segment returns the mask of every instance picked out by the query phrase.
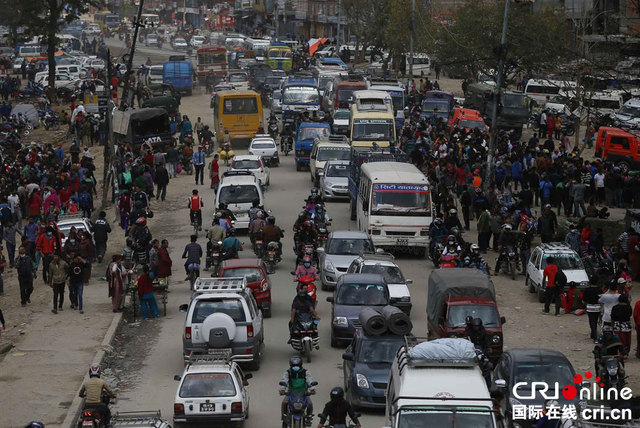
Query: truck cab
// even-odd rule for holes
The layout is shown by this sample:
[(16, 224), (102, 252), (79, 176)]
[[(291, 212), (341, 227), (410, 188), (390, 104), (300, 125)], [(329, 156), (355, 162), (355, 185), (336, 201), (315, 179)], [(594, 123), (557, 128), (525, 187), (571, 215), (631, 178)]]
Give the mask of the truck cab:
[(331, 127), (329, 123), (323, 122), (303, 122), (298, 125), (295, 138), (295, 157), (296, 171), (300, 171), (303, 166), (309, 166), (311, 153), (314, 143), (317, 138), (328, 138), (331, 134)]
[(620, 128), (606, 127), (600, 127), (596, 139), (595, 156), (609, 161), (620, 168), (624, 172), (640, 168), (640, 136), (626, 131)]
[(453, 94), (443, 91), (433, 90), (425, 93), (422, 103), (422, 108), (421, 117), (429, 122), (434, 123), (440, 120), (448, 121), (450, 118), (451, 112), (455, 103)]

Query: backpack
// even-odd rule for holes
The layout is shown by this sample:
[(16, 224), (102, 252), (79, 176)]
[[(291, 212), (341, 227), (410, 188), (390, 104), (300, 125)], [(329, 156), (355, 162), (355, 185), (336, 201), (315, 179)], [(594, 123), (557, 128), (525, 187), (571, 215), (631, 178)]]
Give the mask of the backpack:
[(560, 290), (564, 288), (567, 284), (567, 278), (563, 271), (559, 268), (558, 270), (555, 277), (555, 285), (556, 289)]
[(79, 199), (79, 204), (81, 208), (86, 209), (86, 208), (90, 208), (91, 204), (91, 199), (89, 194), (85, 192), (85, 193), (80, 194)]

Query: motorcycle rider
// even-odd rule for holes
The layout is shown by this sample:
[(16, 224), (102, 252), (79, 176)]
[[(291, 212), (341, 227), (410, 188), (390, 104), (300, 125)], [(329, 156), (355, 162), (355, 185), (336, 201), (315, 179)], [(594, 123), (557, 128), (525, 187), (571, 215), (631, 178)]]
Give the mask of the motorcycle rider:
[(188, 201), (188, 207), (190, 210), (190, 218), (192, 225), (196, 219), (198, 222), (198, 230), (202, 230), (202, 212), (203, 202), (202, 198), (198, 194), (198, 190), (193, 188), (192, 194)]
[(344, 390), (340, 387), (334, 387), (330, 393), (330, 401), (326, 403), (323, 411), (319, 416), (320, 420), (318, 428), (323, 428), (324, 423), (328, 418), (330, 426), (341, 425), (346, 425), (346, 416), (348, 415), (355, 424), (357, 428), (361, 428), (358, 417), (353, 408), (348, 401), (344, 399)]
[(301, 276), (306, 275), (311, 275), (315, 280), (319, 279), (317, 269), (311, 265), (311, 257), (306, 254), (303, 258), (302, 264), (298, 265), (294, 274), (294, 281), (298, 281)]
[(92, 410), (99, 414), (104, 418), (105, 426), (109, 426), (111, 414), (108, 404), (103, 402), (103, 392), (111, 398), (115, 398), (117, 393), (103, 380), (100, 378), (101, 370), (99, 365), (94, 364), (90, 366), (89, 373), (90, 378), (83, 384), (79, 394), (80, 397), (85, 397), (84, 410)]
[(473, 267), (481, 270), (486, 269), (486, 273), (490, 274), (489, 266), (483, 258), (480, 253), (480, 249), (478, 245), (472, 242), (469, 249), (470, 249), (469, 253), (465, 257), (463, 263), (465, 267)]
[[(294, 233), (297, 234), (298, 232), (302, 227), (305, 221), (310, 219), (310, 214), (309, 212), (305, 210), (306, 211), (301, 211), (298, 215), (298, 217), (294, 223), (293, 228)], [(295, 239), (295, 234), (294, 236), (294, 241)]]
[(269, 216), (266, 221), (265, 225), (262, 229), (262, 234), (263, 244), (266, 245), (271, 242), (277, 242), (278, 246), (278, 258), (280, 258), (282, 254), (282, 244), (280, 239), (284, 237), (284, 233), (280, 227), (276, 226), (275, 221), (276, 221), (274, 216)]
[(602, 328), (602, 334), (598, 339), (593, 351), (595, 362), (595, 371), (603, 378), (605, 374), (605, 368), (601, 361), (603, 357), (612, 356), (618, 356), (620, 360), (620, 377), (624, 379), (624, 365), (623, 361), (628, 357), (628, 350), (623, 346), (618, 335), (614, 334), (613, 328), (609, 325), (604, 325)]
[(201, 132), (201, 140), (204, 145), (207, 141), (209, 144), (209, 150), (212, 150), (215, 142), (215, 136), (211, 130), (210, 131), (209, 125), (204, 125), (203, 129)]
[(331, 221), (331, 219), (328, 215), (323, 205), (324, 204), (316, 204), (315, 207), (315, 214), (313, 217), (313, 219), (316, 225), (323, 224), (327, 225), (326, 224)]
[(141, 217), (136, 220), (136, 226), (132, 233), (132, 239), (134, 244), (137, 251), (143, 251), (148, 252), (149, 244), (152, 239), (152, 235), (147, 226), (147, 220), (145, 217)]
[(448, 229), (444, 225), (444, 221), (440, 218), (436, 218), (433, 223), (429, 230), (430, 245), (429, 249), (431, 254), (437, 243), (441, 242), (444, 237), (448, 234)]
[(455, 256), (459, 256), (460, 255), (462, 250), (456, 239), (455, 235), (450, 235), (447, 237), (447, 241), (442, 253), (442, 256), (449, 255)]
[(315, 212), (315, 206), (318, 204), (323, 204), (324, 202), (322, 195), (319, 192), (318, 188), (312, 186), (309, 197), (306, 200), (307, 206), (307, 210)]
[(460, 230), (462, 230), (462, 226), (457, 216), (457, 211), (455, 208), (451, 208), (448, 212), (448, 215), (444, 221), (444, 227), (449, 230), (451, 230), (455, 227), (456, 227)]
[(311, 222), (308, 220), (306, 220), (296, 235), (296, 254), (297, 256), (296, 265), (299, 263), (303, 256), (303, 246), (311, 244), (315, 248), (317, 240), (317, 233)]
[(232, 227), (227, 230), (226, 234), (227, 236), (223, 242), (224, 249), (228, 254), (228, 258), (238, 258), (238, 252), (243, 250), (242, 244), (235, 235), (235, 228)]
[(483, 325), (483, 322), (481, 318), (473, 318), (470, 329), (468, 326), (465, 330), (464, 336), (468, 338), (475, 346), (480, 348), (484, 352), (486, 353), (486, 350), (489, 343), (489, 337)]
[[(287, 387), (280, 386), (280, 395), (284, 395), (281, 410), (282, 419), (285, 420), (288, 414), (289, 394), (293, 392), (300, 392), (304, 393), (315, 394), (315, 387), (310, 384), (314, 382), (312, 375), (303, 367), (302, 359), (298, 356), (292, 356), (289, 362), (290, 368), (284, 372), (281, 382), (286, 383)], [(306, 419), (313, 419), (313, 405), (311, 399), (307, 397)]]
[(227, 204), (220, 202), (218, 207), (218, 211), (221, 213), (221, 217), (226, 219), (230, 222), (236, 220), (236, 218), (232, 211), (228, 209)]
[(198, 270), (199, 270), (202, 254), (203, 254), (201, 246), (197, 242), (197, 235), (191, 235), (190, 239), (190, 243), (186, 245), (183, 252), (182, 257), (187, 259), (184, 265), (187, 277), (184, 281), (189, 281), (189, 266), (193, 264), (198, 266)]
[(265, 225), (264, 215), (263, 211), (260, 210), (256, 212), (255, 217), (250, 223), (249, 228), (249, 234), (251, 242), (255, 245), (256, 239), (260, 237), (262, 233), (262, 229)]
[[(496, 265), (494, 275), (498, 275), (500, 268), (501, 264), (508, 258), (508, 249), (511, 248), (514, 252), (516, 249), (516, 244), (518, 240), (518, 233), (513, 231), (513, 227), (508, 223), (506, 223), (501, 226), (501, 229), (498, 240), (498, 246), (499, 256), (496, 261)], [(504, 220), (508, 222), (508, 217)]]

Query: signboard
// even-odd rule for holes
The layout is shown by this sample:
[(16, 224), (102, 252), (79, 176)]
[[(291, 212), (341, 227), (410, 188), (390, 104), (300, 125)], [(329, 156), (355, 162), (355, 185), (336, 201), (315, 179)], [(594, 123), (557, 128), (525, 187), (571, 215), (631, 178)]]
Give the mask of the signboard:
[(372, 187), (374, 191), (393, 192), (412, 192), (425, 193), (429, 190), (427, 185), (395, 184), (376, 184)]
[(106, 113), (108, 108), (108, 97), (104, 95), (100, 95), (99, 97), (98, 95), (98, 111), (101, 113)]
[(356, 119), (355, 118), (354, 123), (361, 124), (389, 124), (391, 123), (391, 119)]

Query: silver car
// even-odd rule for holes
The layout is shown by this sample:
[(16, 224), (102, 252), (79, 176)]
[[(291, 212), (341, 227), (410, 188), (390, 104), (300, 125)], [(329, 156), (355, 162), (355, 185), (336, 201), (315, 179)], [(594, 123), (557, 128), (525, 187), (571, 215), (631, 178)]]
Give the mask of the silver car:
[(363, 254), (370, 254), (375, 253), (375, 248), (370, 236), (367, 233), (358, 231), (333, 231), (329, 236), (324, 247), (319, 247), (317, 250), (319, 259), (320, 273), (323, 290), (334, 289), (338, 279), (341, 275), (346, 273), (349, 267), (354, 260)]
[(333, 120), (333, 128), (335, 133), (338, 134), (349, 135), (349, 125), (351, 114), (350, 110), (346, 109), (338, 109), (334, 111)]
[(348, 180), (350, 169), (350, 162), (342, 160), (326, 161), (324, 168), (319, 173), (319, 185), (324, 199), (339, 199), (348, 200), (349, 198), (348, 187)]
[(274, 90), (272, 96), (271, 107), (271, 111), (277, 114), (283, 113), (282, 112), (282, 95), (280, 90)]

